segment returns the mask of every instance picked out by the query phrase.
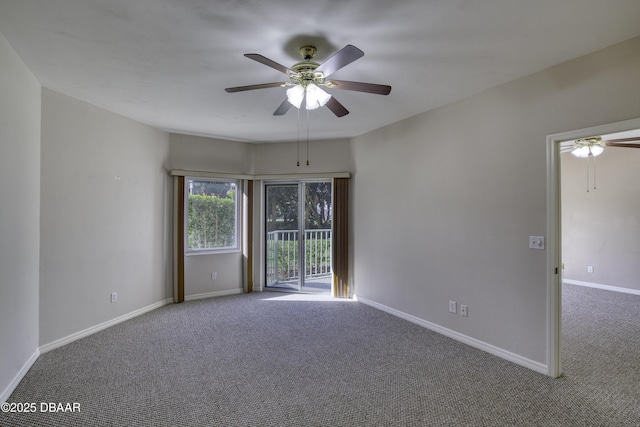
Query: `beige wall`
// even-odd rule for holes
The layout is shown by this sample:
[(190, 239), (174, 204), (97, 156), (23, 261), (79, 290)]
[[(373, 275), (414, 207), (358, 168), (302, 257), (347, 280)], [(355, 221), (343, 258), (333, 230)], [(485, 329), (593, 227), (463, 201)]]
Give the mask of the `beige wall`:
[[(300, 174), (334, 172), (350, 172), (354, 169), (349, 140), (342, 139), (340, 140), (310, 141), (308, 153), (306, 141), (299, 144), (300, 160), (300, 166), (297, 166), (298, 154), (298, 143), (260, 144), (255, 145), (255, 171), (256, 175), (267, 174)], [(309, 165), (305, 165), (308, 157)]]
[[(250, 174), (253, 170), (253, 146), (249, 144), (195, 136), (171, 134), (170, 141), (169, 169), (236, 174)], [(241, 292), (243, 287), (243, 277), (242, 268), (243, 256), (241, 252), (189, 255), (185, 257), (185, 298), (197, 297), (235, 292)], [(216, 279), (212, 281), (211, 274), (216, 272)]]
[[(330, 172), (347, 172), (353, 169), (349, 140), (325, 141), (310, 141), (309, 146), (309, 154), (310, 166), (306, 165), (307, 147), (306, 142), (300, 144), (301, 167), (296, 166), (298, 148), (296, 143), (247, 144), (194, 136), (171, 134), (170, 141), (169, 169), (225, 173), (229, 174), (272, 175), (307, 174)], [(190, 255), (185, 258), (185, 298), (228, 293), (241, 290), (243, 283), (242, 265), (244, 258), (242, 252), (214, 254)], [(260, 182), (256, 182), (256, 216), (254, 225), (257, 240), (261, 232), (260, 209)], [(260, 282), (261, 267), (258, 255), (254, 265), (256, 288)], [(217, 272), (217, 278), (213, 281), (210, 275)], [(254, 248), (260, 248), (257, 241)]]
[[(562, 168), (562, 259), (565, 266), (564, 278), (577, 281), (640, 290), (640, 266), (638, 255), (640, 251), (640, 149), (624, 148), (607, 148), (596, 160), (596, 169), (597, 189), (593, 190), (593, 163), (590, 162), (590, 178), (591, 189), (587, 193), (587, 181), (586, 160), (577, 158), (569, 154), (563, 154), (561, 162)], [(593, 274), (587, 271), (587, 266), (593, 266)]]
[(29, 367), (37, 353), (39, 334), (38, 330), (40, 213), (40, 84), (5, 40), (0, 34), (0, 282), (0, 402), (4, 402), (17, 383), (15, 377)]
[(253, 146), (249, 144), (195, 136), (170, 134), (170, 151), (168, 163), (168, 169), (200, 171), (240, 174), (253, 174)]
[[(354, 281), (357, 294), (380, 304), (514, 354), (528, 362), (547, 364), (546, 251), (528, 250), (528, 236), (546, 234), (546, 135), (640, 117), (640, 37), (593, 54), (571, 61), (356, 138), (352, 144), (356, 171), (354, 182), (353, 225)], [(448, 300), (469, 305), (469, 318), (448, 313)]]
[[(41, 238), (40, 329), (40, 344), (47, 344), (67, 336), (167, 299), (166, 263), (169, 251), (167, 244), (166, 213), (167, 176), (165, 168), (169, 150), (169, 134), (43, 88), (42, 97)], [(117, 291), (118, 301), (111, 304), (109, 295)]]
[[(208, 254), (189, 255), (185, 257), (185, 298), (204, 296), (222, 295), (222, 294), (235, 292), (239, 293), (243, 291), (243, 276), (242, 265), (243, 257), (241, 252), (232, 252), (230, 253)], [(216, 279), (212, 281), (212, 273), (216, 273)]]

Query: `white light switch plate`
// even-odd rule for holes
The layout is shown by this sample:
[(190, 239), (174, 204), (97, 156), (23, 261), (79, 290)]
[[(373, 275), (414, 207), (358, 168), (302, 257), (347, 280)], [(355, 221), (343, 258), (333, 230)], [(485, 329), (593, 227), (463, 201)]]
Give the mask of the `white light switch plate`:
[(544, 236), (529, 236), (529, 248), (532, 249), (544, 249)]

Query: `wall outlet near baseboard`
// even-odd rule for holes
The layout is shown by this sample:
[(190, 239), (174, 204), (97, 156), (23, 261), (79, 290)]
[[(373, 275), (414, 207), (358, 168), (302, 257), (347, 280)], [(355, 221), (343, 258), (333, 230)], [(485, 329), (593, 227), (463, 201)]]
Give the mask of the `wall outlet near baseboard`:
[(117, 292), (113, 292), (112, 294), (111, 292), (111, 303), (113, 303), (117, 302)]
[(593, 266), (587, 266), (587, 272), (589, 273), (593, 273), (594, 271), (594, 270)]
[(449, 312), (453, 313), (457, 313), (457, 303), (455, 301), (451, 301), (450, 299), (449, 304)]
[(217, 276), (217, 272), (212, 272), (211, 275), (211, 280), (216, 280)]
[(468, 317), (468, 309), (467, 305), (461, 304), (460, 307), (460, 315), (466, 317)]

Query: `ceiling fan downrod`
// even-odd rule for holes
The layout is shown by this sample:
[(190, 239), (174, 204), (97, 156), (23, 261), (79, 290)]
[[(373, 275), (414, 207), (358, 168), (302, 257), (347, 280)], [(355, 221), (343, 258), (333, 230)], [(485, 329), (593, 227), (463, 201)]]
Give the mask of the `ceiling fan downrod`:
[(301, 47), (299, 51), (302, 57), (305, 61), (310, 61), (314, 57), (317, 52), (317, 48), (311, 45), (306, 45)]

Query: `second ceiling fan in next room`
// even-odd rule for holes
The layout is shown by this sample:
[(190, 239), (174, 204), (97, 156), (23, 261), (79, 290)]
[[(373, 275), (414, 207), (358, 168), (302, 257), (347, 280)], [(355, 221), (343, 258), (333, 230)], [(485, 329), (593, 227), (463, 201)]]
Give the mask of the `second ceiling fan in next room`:
[(586, 158), (590, 156), (597, 156), (603, 152), (605, 147), (639, 148), (640, 148), (640, 136), (636, 137), (611, 139), (605, 139), (599, 135), (591, 137), (569, 141), (572, 144), (564, 146), (561, 150), (561, 152), (569, 152), (575, 156), (581, 158)]
[(635, 131), (623, 132), (620, 134), (613, 134), (606, 136), (594, 136), (575, 140), (565, 141), (561, 143), (561, 153), (570, 153), (576, 157), (586, 159), (587, 175), (587, 192), (589, 192), (589, 162), (593, 161), (593, 189), (596, 189), (596, 157), (603, 153), (606, 148), (640, 148), (640, 131)]

